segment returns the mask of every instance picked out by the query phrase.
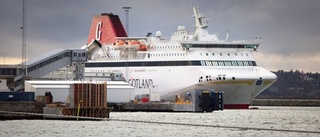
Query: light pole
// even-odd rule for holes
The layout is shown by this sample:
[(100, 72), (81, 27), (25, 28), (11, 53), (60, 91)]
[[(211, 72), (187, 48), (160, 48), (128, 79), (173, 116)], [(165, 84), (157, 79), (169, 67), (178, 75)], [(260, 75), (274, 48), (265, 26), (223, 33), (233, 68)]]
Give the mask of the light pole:
[(127, 35), (129, 38), (129, 10), (133, 8), (131, 7), (122, 7), (123, 10), (124, 8), (126, 15), (126, 29)]

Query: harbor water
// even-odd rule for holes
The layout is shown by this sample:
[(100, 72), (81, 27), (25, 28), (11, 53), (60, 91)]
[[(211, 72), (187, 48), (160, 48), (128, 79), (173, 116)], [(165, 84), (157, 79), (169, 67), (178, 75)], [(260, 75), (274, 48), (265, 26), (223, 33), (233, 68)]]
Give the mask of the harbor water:
[(258, 109), (236, 110), (226, 110), (207, 113), (188, 113), (142, 112), (110, 112), (110, 121), (73, 121), (51, 120), (14, 120), (0, 121), (0, 136), (2, 137), (11, 136), (9, 137), (18, 136), (73, 136), (110, 136), (114, 137), (119, 136), (142, 136), (140, 137), (152, 136), (210, 136), (295, 136), (299, 137), (304, 136), (313, 137), (320, 136), (320, 107), (267, 107), (259, 106)]

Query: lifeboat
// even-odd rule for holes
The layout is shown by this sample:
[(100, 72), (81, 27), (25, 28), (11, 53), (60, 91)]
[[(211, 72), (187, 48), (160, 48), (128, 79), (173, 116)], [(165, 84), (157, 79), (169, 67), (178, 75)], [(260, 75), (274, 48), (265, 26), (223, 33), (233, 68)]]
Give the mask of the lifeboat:
[(128, 44), (130, 45), (139, 44), (137, 41), (129, 41)]
[(116, 44), (117, 45), (121, 46), (125, 44), (125, 42), (123, 41), (117, 41)]
[(114, 48), (117, 49), (123, 49), (124, 48), (126, 43), (124, 41), (118, 40), (111, 45), (114, 45)]
[(124, 45), (126, 43), (122, 41), (117, 41), (112, 44), (114, 45)]
[(147, 46), (143, 44), (140, 44), (139, 50), (142, 51), (147, 51)]
[(112, 44), (117, 46), (114, 48), (118, 49), (127, 48), (134, 49), (142, 51), (147, 51), (147, 46), (141, 42), (133, 40), (130, 40), (125, 42), (121, 40), (119, 40), (114, 43)]

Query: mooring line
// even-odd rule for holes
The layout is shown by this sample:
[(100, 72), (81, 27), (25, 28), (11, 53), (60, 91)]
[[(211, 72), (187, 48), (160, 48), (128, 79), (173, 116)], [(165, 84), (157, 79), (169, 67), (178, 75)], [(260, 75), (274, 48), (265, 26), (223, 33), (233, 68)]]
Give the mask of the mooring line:
[(315, 131), (297, 130), (292, 130), (280, 129), (262, 128), (248, 127), (232, 126), (228, 126), (214, 125), (196, 124), (180, 123), (168, 122), (164, 122), (146, 121), (133, 120), (117, 119), (109, 119), (109, 121), (113, 121), (128, 122), (144, 123), (159, 124), (176, 125), (188, 126), (205, 127), (225, 128), (231, 128), (245, 130), (259, 130), (272, 131), (287, 132), (304, 133), (309, 133), (320, 134), (320, 131)]

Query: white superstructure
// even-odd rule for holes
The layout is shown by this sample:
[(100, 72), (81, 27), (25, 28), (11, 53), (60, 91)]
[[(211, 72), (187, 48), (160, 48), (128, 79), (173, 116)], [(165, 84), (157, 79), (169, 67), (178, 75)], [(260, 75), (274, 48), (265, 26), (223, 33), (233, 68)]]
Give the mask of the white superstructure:
[[(150, 94), (150, 92), (159, 92), (163, 98), (174, 95), (174, 93), (188, 90), (201, 89), (220, 91), (224, 91), (224, 100), (225, 108), (247, 108), (252, 100), (256, 96), (273, 83), (277, 79), (276, 75), (265, 69), (257, 66), (256, 62), (252, 54), (258, 47), (262, 43), (261, 39), (233, 41), (227, 39), (223, 40), (219, 40), (218, 36), (214, 34), (209, 34), (207, 30), (207, 21), (204, 16), (200, 14), (197, 8), (193, 8), (195, 23), (195, 31), (192, 35), (187, 31), (184, 26), (179, 26), (172, 36), (170, 41), (165, 40), (161, 35), (161, 32), (156, 32), (156, 37), (117, 37), (113, 43), (103, 45), (101, 50), (92, 56), (92, 60), (85, 64), (85, 75), (91, 79), (95, 77), (100, 79), (111, 73), (118, 74), (123, 74), (124, 80), (128, 82), (136, 89), (135, 94)], [(98, 33), (103, 33), (100, 29)]]
[[(87, 83), (96, 84), (104, 84), (105, 81), (49, 81), (41, 80), (39, 81), (35, 80), (31, 80), (29, 81), (25, 81), (25, 84), (26, 92), (35, 92), (35, 97), (40, 96), (44, 96), (46, 92), (51, 92), (51, 93), (53, 97), (53, 102), (67, 102), (67, 100), (70, 100), (71, 92), (71, 88), (73, 84), (89, 84)], [(122, 81), (108, 81), (107, 83), (106, 81), (107, 87), (107, 101), (111, 103), (127, 103), (134, 99), (134, 91), (132, 87), (127, 83)]]

